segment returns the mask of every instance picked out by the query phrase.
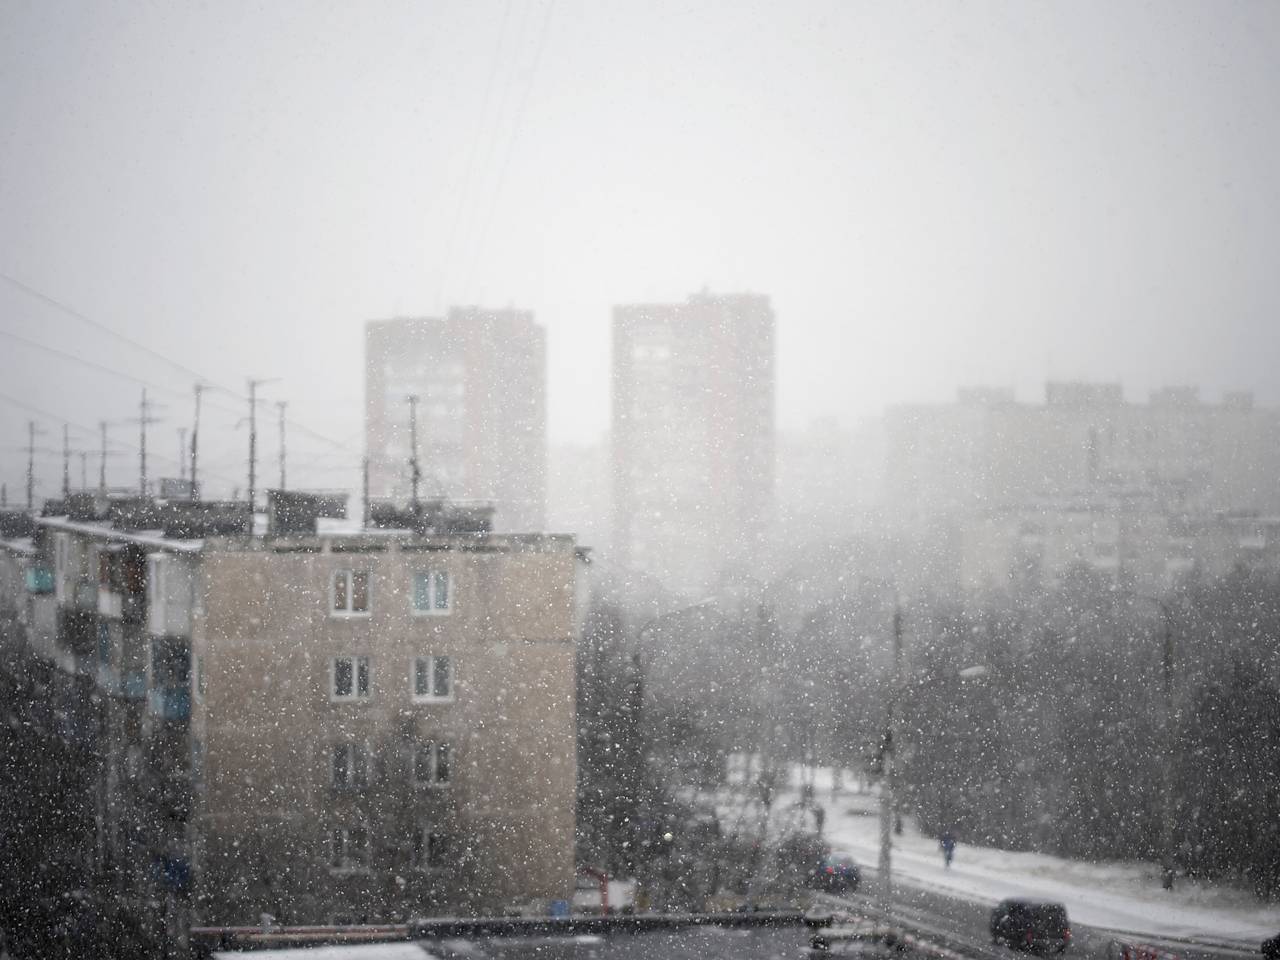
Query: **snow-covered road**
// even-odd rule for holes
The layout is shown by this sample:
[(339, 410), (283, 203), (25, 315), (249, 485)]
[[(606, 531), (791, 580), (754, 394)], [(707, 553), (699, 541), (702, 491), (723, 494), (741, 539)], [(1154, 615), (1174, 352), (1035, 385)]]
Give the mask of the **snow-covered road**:
[[(1084, 862), (1031, 853), (1019, 853), (959, 844), (953, 866), (946, 870), (936, 839), (919, 835), (908, 820), (902, 835), (893, 837), (893, 871), (900, 881), (989, 905), (1008, 896), (1037, 897), (1065, 902), (1072, 921), (1088, 926), (1126, 931), (1140, 936), (1188, 938), (1257, 947), (1258, 942), (1280, 930), (1280, 905), (1262, 905), (1246, 891), (1180, 880), (1173, 891), (1162, 890), (1157, 864), (1126, 862)], [(879, 826), (876, 795), (843, 791), (832, 797), (829, 771), (818, 771), (815, 800), (826, 808), (826, 835), (833, 848), (849, 851), (862, 863), (874, 869), (879, 854)]]

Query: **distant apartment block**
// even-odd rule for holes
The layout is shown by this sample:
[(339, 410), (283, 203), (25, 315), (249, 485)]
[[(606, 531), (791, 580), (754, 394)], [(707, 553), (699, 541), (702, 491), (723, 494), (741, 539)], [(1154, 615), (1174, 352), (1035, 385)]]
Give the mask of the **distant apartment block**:
[(69, 739), (97, 759), (83, 793), (86, 822), (96, 825), (79, 855), (85, 876), (127, 903), (164, 903), (168, 926), (255, 924), (264, 912), (283, 923), (387, 922), (435, 914), (502, 913), (521, 905), (570, 898), (574, 883), (575, 725), (574, 656), (578, 606), (578, 553), (571, 537), (462, 531), (468, 515), (403, 516), (420, 526), (360, 527), (273, 509), (269, 526), (250, 536), (242, 505), (103, 503), (81, 498), (0, 537), (0, 632), (12, 670), (18, 652), (67, 678), (67, 703), (50, 703)]
[(726, 569), (747, 569), (760, 558), (774, 500), (775, 448), (775, 318), (768, 297), (749, 294), (714, 295), (702, 293), (680, 303), (615, 306), (613, 319), (612, 448), (614, 532), (613, 549), (623, 565), (680, 593), (702, 592)]
[(1255, 407), (1251, 393), (1226, 394), (1219, 403), (1205, 403), (1193, 387), (1167, 388), (1153, 393), (1147, 403), (1126, 402), (1120, 384), (1048, 383), (1044, 404), (1017, 403), (1010, 391), (962, 390), (955, 404), (901, 406), (887, 413), (886, 504), (904, 518), (1017, 506), (1036, 500), (1097, 495), (1138, 495), (1177, 510), (1280, 512), (1280, 410)]
[(886, 509), (890, 519), (904, 529), (945, 525), (954, 531), (960, 584), (973, 588), (1002, 588), (1059, 582), (1072, 567), (1083, 565), (1106, 577), (1147, 590), (1163, 590), (1191, 572), (1216, 573), (1235, 562), (1268, 566), (1269, 549), (1253, 549), (1250, 530), (1272, 531), (1280, 511), (1280, 410), (1257, 407), (1249, 393), (1229, 393), (1215, 403), (1204, 402), (1195, 387), (1166, 388), (1153, 393), (1145, 404), (1126, 401), (1120, 384), (1048, 383), (1043, 404), (1018, 403), (1009, 390), (964, 390), (954, 404), (900, 406), (886, 414)]
[(446, 318), (402, 318), (370, 321), (366, 326), (366, 437), (371, 495), (407, 501), (411, 492), (409, 396), (417, 396), (418, 454), (422, 474), (421, 497), (445, 496), (456, 501), (487, 501), (495, 506), (494, 528), (508, 533), (544, 530), (547, 463), (545, 333), (529, 311), (452, 308)]

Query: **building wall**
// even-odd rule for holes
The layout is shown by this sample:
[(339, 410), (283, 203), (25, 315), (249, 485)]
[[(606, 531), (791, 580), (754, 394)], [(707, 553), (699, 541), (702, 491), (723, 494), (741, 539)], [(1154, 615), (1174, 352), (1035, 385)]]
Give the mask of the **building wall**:
[(366, 437), (372, 494), (406, 500), (410, 494), (409, 451), (410, 443), (408, 395), (418, 395), (418, 449), (422, 475), (421, 496), (444, 495), (455, 501), (480, 500), (496, 504), (495, 529), (514, 532), (540, 531), (545, 527), (546, 475), (546, 388), (545, 331), (535, 323), (531, 311), (485, 309), (454, 307), (446, 318), (404, 318), (369, 322), (366, 327)]
[[(243, 921), (264, 910), (290, 922), (399, 918), (454, 910), (495, 911), (518, 900), (567, 899), (572, 891), (575, 777), (573, 633), (575, 558), (572, 542), (564, 538), (495, 538), (482, 541), (440, 538), (413, 544), (325, 541), (319, 552), (280, 552), (280, 546), (214, 545), (204, 557), (193, 641), (198, 683), (191, 728), (203, 757), (196, 821), (199, 833), (197, 913), (208, 923)], [(369, 571), (372, 607), (368, 617), (338, 618), (329, 614), (331, 575), (338, 568)], [(411, 663), (416, 656), (449, 656), (454, 680), (453, 699), (442, 703), (416, 703), (411, 691)], [(410, 611), (412, 573), (419, 569), (447, 570), (452, 578), (454, 607), (448, 615), (416, 616)], [(334, 702), (330, 696), (332, 659), (344, 656), (370, 657), (370, 696), (355, 702)], [(452, 750), (452, 782), (441, 788), (411, 783), (415, 744), (447, 742)], [(350, 741), (368, 745), (368, 786), (360, 791), (332, 786), (333, 745)], [(369, 831), (367, 870), (335, 872), (331, 863), (333, 829), (364, 823)], [(451, 839), (450, 854), (440, 869), (414, 869), (412, 831), (429, 823)]]
[(1280, 513), (1280, 410), (1254, 407), (1248, 395), (1232, 394), (1216, 404), (1202, 402), (1194, 388), (1170, 388), (1157, 392), (1144, 404), (1125, 402), (1117, 384), (1050, 384), (1043, 404), (1022, 404), (1002, 396), (967, 398), (956, 404), (896, 407), (887, 414), (886, 505), (904, 522), (961, 511), (1002, 509), (1044, 499), (1130, 491), (1171, 509), (1189, 512), (1240, 511)]
[(749, 567), (761, 553), (774, 499), (775, 453), (775, 378), (774, 315), (767, 297), (752, 295), (699, 295), (682, 304), (618, 306), (614, 309), (612, 443), (614, 531), (613, 548), (622, 564), (678, 592), (695, 593), (703, 590), (727, 567)]

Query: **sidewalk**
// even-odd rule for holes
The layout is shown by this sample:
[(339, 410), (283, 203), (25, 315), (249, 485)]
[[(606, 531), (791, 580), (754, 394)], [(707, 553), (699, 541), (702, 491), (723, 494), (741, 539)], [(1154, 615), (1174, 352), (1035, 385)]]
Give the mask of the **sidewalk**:
[[(898, 880), (988, 905), (1008, 896), (1025, 896), (1062, 901), (1074, 923), (1155, 937), (1194, 938), (1246, 945), (1255, 951), (1260, 941), (1280, 932), (1280, 905), (1262, 905), (1246, 891), (1180, 879), (1174, 891), (1162, 890), (1158, 864), (1135, 862), (1084, 862), (1033, 853), (1018, 853), (958, 843), (952, 868), (946, 870), (936, 838), (919, 836), (908, 818), (902, 835), (893, 836), (893, 871)], [(878, 796), (843, 792), (832, 800), (830, 771), (819, 770), (816, 782), (816, 801), (826, 808), (826, 835), (833, 847), (850, 853), (861, 863), (874, 868), (879, 856)], [(780, 808), (793, 802), (797, 793), (781, 798)]]

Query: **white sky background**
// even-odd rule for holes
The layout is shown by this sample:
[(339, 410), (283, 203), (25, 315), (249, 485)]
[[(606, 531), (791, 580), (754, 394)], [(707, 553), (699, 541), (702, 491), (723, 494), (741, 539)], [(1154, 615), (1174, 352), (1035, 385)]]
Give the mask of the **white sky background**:
[[(1211, 399), (1227, 388), (1255, 388), (1262, 403), (1280, 404), (1280, 157), (1280, 6), (1273, 3), (608, 2), (77, 3), (0, 1), (0, 270), (241, 394), (246, 375), (282, 378), (262, 390), (267, 400), (288, 399), (290, 418), (348, 446), (344, 452), (293, 428), (290, 481), (329, 486), (352, 483), (361, 445), (364, 319), (399, 314), (436, 314), (455, 302), (532, 308), (549, 332), (551, 440), (597, 438), (608, 426), (610, 305), (681, 298), (702, 287), (770, 293), (779, 321), (779, 420), (785, 428), (827, 413), (852, 419), (904, 400), (948, 400), (959, 384), (1008, 384), (1033, 400), (1047, 376), (1123, 380), (1132, 398), (1166, 383), (1199, 382)], [(150, 444), (172, 459), (190, 415), (190, 377), (159, 359), (110, 339), (0, 280), (0, 329), (168, 388)], [(0, 393), (87, 427), (136, 415), (137, 385), (0, 336)], [(229, 484), (242, 477), (247, 438), (234, 424), (243, 402), (213, 393), (201, 461)], [(20, 494), (27, 411), (0, 397), (0, 478)], [(261, 442), (263, 485), (275, 481), (273, 425)], [(136, 456), (111, 460), (112, 481), (136, 476)], [(43, 457), (42, 489), (57, 487), (59, 459)], [(151, 475), (176, 473), (173, 463), (154, 462)], [(61, 445), (50, 419), (42, 445)]]

